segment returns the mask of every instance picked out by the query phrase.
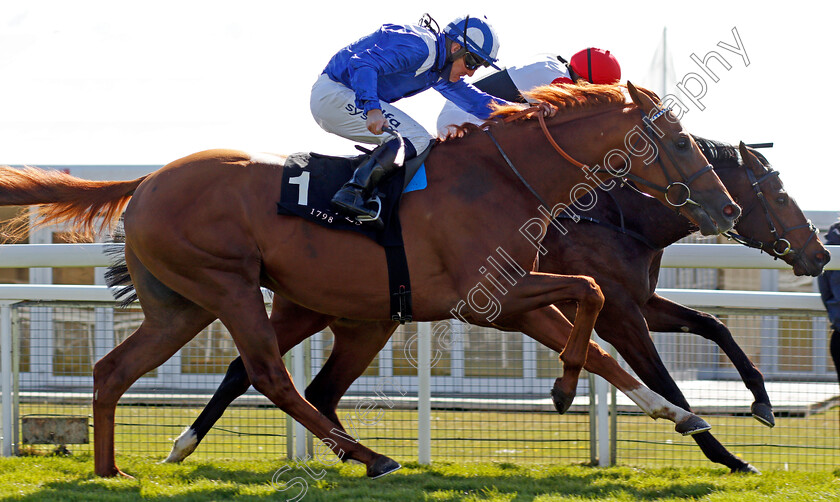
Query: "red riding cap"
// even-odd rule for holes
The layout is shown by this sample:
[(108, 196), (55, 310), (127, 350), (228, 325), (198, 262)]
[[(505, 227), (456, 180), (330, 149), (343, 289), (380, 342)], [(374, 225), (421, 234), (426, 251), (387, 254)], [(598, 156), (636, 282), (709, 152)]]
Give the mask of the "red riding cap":
[(621, 78), (621, 71), (620, 66), (617, 60), (609, 51), (596, 48), (588, 48), (577, 53), (571, 58), (570, 63), (571, 68), (580, 76), (590, 82), (596, 84), (613, 84), (619, 82)]

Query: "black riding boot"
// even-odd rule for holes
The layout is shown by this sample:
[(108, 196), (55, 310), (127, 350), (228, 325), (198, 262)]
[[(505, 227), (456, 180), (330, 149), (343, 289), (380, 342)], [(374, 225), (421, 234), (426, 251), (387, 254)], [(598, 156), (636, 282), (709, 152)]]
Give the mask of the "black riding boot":
[(402, 167), (394, 164), (400, 145), (399, 139), (395, 138), (375, 148), (370, 155), (355, 171), (350, 181), (344, 184), (331, 200), (332, 208), (341, 213), (356, 217), (363, 217), (370, 220), (376, 219), (377, 211), (365, 207), (366, 202), (377, 185), (383, 178)]

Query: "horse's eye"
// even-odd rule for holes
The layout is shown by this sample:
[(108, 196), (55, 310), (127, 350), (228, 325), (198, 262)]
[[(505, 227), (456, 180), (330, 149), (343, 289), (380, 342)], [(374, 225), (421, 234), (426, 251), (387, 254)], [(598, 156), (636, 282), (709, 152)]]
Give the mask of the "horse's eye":
[(777, 204), (781, 205), (785, 205), (789, 202), (789, 197), (786, 193), (782, 192), (780, 193), (779, 193), (776, 200)]
[(676, 143), (676, 147), (681, 150), (685, 150), (689, 147), (689, 143), (688, 139), (684, 137), (680, 137), (677, 141)]

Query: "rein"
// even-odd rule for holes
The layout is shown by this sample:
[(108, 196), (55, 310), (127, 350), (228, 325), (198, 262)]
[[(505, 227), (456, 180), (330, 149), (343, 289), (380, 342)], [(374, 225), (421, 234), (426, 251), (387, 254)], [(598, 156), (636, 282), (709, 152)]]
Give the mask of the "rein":
[(565, 159), (576, 167), (581, 168), (587, 169), (590, 167), (574, 159), (561, 148), (552, 137), (547, 127), (544, 114), (540, 113), (538, 116), (540, 126), (544, 134), (549, 142), (560, 155)]
[[(639, 108), (645, 126), (643, 130), (645, 134), (655, 145), (657, 149), (656, 160), (660, 167), (669, 185), (663, 187), (628, 172), (620, 177), (624, 181), (628, 180), (647, 186), (664, 194), (666, 202), (676, 209), (688, 203), (700, 206), (691, 197), (690, 184), (701, 176), (714, 168), (709, 164), (687, 177), (683, 171), (670, 153), (662, 148), (662, 144), (654, 130), (653, 122), (671, 109), (667, 108), (658, 109), (656, 113), (650, 118)], [(546, 124), (545, 115), (550, 114), (553, 108), (550, 104), (543, 102), (503, 118), (503, 123), (511, 122), (536, 112), (542, 132), (554, 149), (567, 161), (576, 167), (584, 169), (590, 173), (605, 172), (602, 167), (594, 170), (587, 165), (576, 160), (564, 150), (553, 138)], [(524, 178), (513, 164), (489, 129), (484, 127), (484, 132), (490, 137), (505, 161), (517, 177), (548, 211), (548, 206), (543, 199)], [(659, 153), (663, 150), (670, 161), (681, 177), (683, 181), (673, 181), (663, 163)], [(669, 194), (674, 187), (683, 189), (685, 193), (684, 200), (673, 202)]]
[(550, 210), (549, 206), (539, 194), (524, 178), (511, 161), (489, 129), (485, 130), (485, 131), (496, 146), (502, 157), (522, 184), (528, 189), (546, 210)]
[[(636, 239), (652, 249), (659, 248), (643, 235), (637, 232), (625, 228), (623, 211), (611, 192), (605, 191), (616, 204), (620, 215), (621, 227), (586, 215), (576, 215), (576, 219), (567, 215), (557, 215), (553, 219), (568, 219), (575, 222), (584, 221), (605, 227)], [(515, 120), (535, 111), (539, 112), (539, 122), (546, 137), (558, 153), (578, 168), (590, 169), (584, 164), (579, 162), (566, 153), (554, 140), (547, 129), (543, 115), (549, 105), (541, 102), (541, 106), (534, 106), (507, 117), (503, 122), (509, 122)], [(484, 130), (496, 146), (502, 157), (513, 172), (520, 181), (548, 211), (549, 206), (539, 194), (524, 178), (511, 161), (489, 129)]]

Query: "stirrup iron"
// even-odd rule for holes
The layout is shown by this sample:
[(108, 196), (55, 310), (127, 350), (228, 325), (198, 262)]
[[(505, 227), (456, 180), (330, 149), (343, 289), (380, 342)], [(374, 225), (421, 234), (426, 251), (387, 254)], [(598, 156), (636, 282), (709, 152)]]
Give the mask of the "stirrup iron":
[(382, 207), (382, 203), (380, 198), (378, 194), (366, 200), (365, 204), (371, 203), (375, 203), (377, 206), (376, 210), (376, 214), (372, 217), (368, 215), (360, 215), (356, 216), (356, 220), (363, 223), (376, 221), (381, 219), (380, 218)]

